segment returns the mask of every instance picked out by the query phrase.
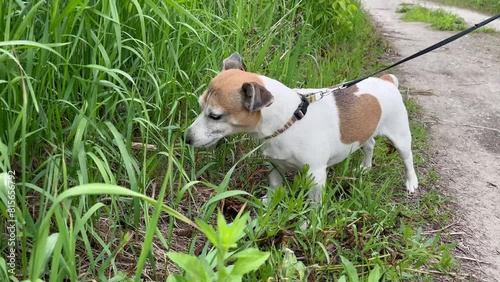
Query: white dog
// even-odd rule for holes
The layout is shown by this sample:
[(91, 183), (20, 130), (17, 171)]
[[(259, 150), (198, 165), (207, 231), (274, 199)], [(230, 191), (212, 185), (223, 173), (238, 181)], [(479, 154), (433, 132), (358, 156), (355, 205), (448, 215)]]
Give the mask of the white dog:
[[(187, 130), (186, 142), (196, 147), (209, 147), (227, 135), (242, 132), (247, 132), (264, 143), (261, 148), (264, 155), (270, 159), (275, 166), (270, 175), (270, 187), (274, 189), (283, 182), (282, 176), (285, 171), (301, 169), (305, 164), (309, 165), (309, 171), (315, 179), (315, 185), (308, 196), (316, 202), (321, 202), (321, 189), (325, 184), (328, 166), (339, 163), (360, 147), (364, 150), (363, 168), (371, 168), (375, 137), (381, 135), (388, 137), (398, 151), (406, 167), (406, 189), (413, 193), (418, 186), (418, 181), (413, 165), (411, 146), (411, 136), (406, 109), (399, 91), (397, 78), (392, 75), (385, 75), (379, 78), (369, 78), (360, 82), (353, 86), (330, 93), (332, 89), (291, 89), (276, 80), (258, 74), (247, 72), (239, 55), (235, 53), (223, 61), (222, 72), (213, 79), (206, 90), (198, 99), (203, 111)], [(331, 94), (323, 97), (324, 93)]]

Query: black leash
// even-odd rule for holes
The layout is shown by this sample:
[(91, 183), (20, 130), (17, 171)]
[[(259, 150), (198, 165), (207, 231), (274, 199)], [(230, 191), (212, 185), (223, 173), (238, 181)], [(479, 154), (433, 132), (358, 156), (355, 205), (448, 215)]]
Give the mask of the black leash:
[(441, 41), (433, 45), (410, 56), (402, 60), (369, 75), (364, 77), (347, 82), (341, 85), (338, 89), (342, 89), (347, 88), (354, 85), (359, 82), (376, 75), (382, 72), (392, 68), (401, 64), (408, 61), (423, 55), (434, 50), (454, 41), (459, 38), (487, 24), (499, 18), (500, 18), (500, 14), (491, 17), (463, 31)]

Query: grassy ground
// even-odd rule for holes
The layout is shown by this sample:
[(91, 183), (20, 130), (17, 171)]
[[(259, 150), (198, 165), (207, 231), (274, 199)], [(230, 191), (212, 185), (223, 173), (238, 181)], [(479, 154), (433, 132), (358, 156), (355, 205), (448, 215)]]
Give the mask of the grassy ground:
[[(404, 13), (402, 20), (410, 22), (425, 22), (430, 23), (431, 28), (439, 30), (460, 31), (467, 29), (469, 27), (466, 21), (461, 17), (453, 13), (447, 11), (443, 9), (431, 9), (417, 5), (408, 4), (404, 4), (396, 11), (399, 13)], [(475, 32), (496, 32), (495, 29), (490, 28), (486, 27), (482, 27)]]
[(500, 13), (500, 2), (497, 0), (431, 0), (431, 1), (444, 4), (446, 5), (450, 5), (459, 7), (473, 9), (485, 13), (494, 15)]
[[(383, 139), (379, 140), (372, 170), (365, 174), (355, 171), (361, 159), (360, 152), (332, 169), (323, 207), (314, 209), (304, 195), (310, 182), (306, 172), (290, 178), (285, 188), (278, 190), (266, 209), (254, 195), (265, 192), (267, 164), (258, 153), (247, 156), (257, 145), (243, 135), (228, 139), (211, 150), (195, 150), (183, 143), (184, 131), (198, 112), (197, 98), (231, 52), (238, 51), (244, 56), (249, 69), (278, 79), (291, 87), (332, 85), (378, 68), (377, 60), (383, 53), (383, 43), (363, 12), (347, 2), (273, 1), (137, 1), (6, 1), (0, 3), (0, 120), (0, 209), (3, 234), (1, 238), (0, 280), (61, 281), (114, 280), (162, 280), (179, 269), (172, 261), (172, 250), (206, 258), (214, 257), (214, 251), (200, 231), (203, 221), (215, 226), (217, 209), (230, 221), (242, 207), (251, 216), (241, 227), (237, 250), (256, 248), (271, 254), (257, 270), (245, 276), (245, 281), (294, 279), (325, 280), (348, 279), (397, 281), (407, 279), (433, 279), (430, 270), (447, 273), (454, 263), (439, 235), (425, 235), (421, 228), (437, 228), (447, 215), (440, 210), (443, 199), (432, 188), (433, 173), (425, 173), (426, 132), (419, 123), (412, 122), (416, 160), (424, 193), (420, 196), (407, 196), (403, 188), (403, 166), (394, 149)], [(302, 231), (299, 227), (310, 218), (312, 228)], [(221, 266), (229, 265), (224, 256), (217, 256)], [(415, 115), (415, 105), (408, 99), (409, 110)]]
[(403, 5), (396, 11), (404, 14), (402, 18), (405, 21), (413, 22), (417, 21), (430, 23), (432, 28), (439, 30), (464, 30), (467, 28), (467, 24), (464, 19), (455, 14), (448, 12), (443, 9), (439, 9), (435, 10), (427, 8), (417, 5)]

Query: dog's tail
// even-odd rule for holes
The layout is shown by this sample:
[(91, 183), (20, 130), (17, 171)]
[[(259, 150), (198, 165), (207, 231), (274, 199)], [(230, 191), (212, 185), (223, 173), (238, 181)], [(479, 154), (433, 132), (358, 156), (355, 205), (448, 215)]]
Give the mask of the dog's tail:
[(392, 83), (398, 88), (399, 88), (399, 82), (395, 75), (390, 74), (386, 74), (382, 76), (381, 75), (380, 79), (385, 80)]

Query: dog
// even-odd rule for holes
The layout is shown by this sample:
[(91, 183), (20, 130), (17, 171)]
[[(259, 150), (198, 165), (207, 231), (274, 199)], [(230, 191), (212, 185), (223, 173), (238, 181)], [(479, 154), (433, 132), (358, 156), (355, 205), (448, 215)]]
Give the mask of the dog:
[(247, 71), (238, 52), (223, 60), (221, 72), (213, 78), (207, 89), (198, 99), (202, 112), (187, 130), (186, 143), (195, 147), (208, 147), (217, 143), (221, 138), (236, 133), (245, 132), (263, 142), (261, 149), (263, 153), (274, 165), (269, 175), (269, 185), (272, 190), (282, 184), (283, 176), (286, 171), (301, 169), (305, 165), (309, 165), (309, 172), (314, 178), (314, 185), (309, 193), (309, 198), (317, 202), (321, 202), (322, 189), (325, 185), (328, 167), (340, 162), (361, 147), (365, 155), (360, 168), (366, 169), (372, 167), (372, 159), (376, 136), (382, 135), (387, 137), (396, 148), (406, 168), (406, 190), (412, 194), (418, 187), (418, 181), (413, 164), (411, 146), (412, 138), (410, 130), (407, 111), (398, 88), (398, 79), (393, 75), (384, 75), (378, 78), (371, 77), (345, 89), (341, 89), (312, 103), (305, 101), (304, 97), (318, 93), (328, 93), (329, 88), (315, 89), (291, 89), (280, 82), (268, 77)]

